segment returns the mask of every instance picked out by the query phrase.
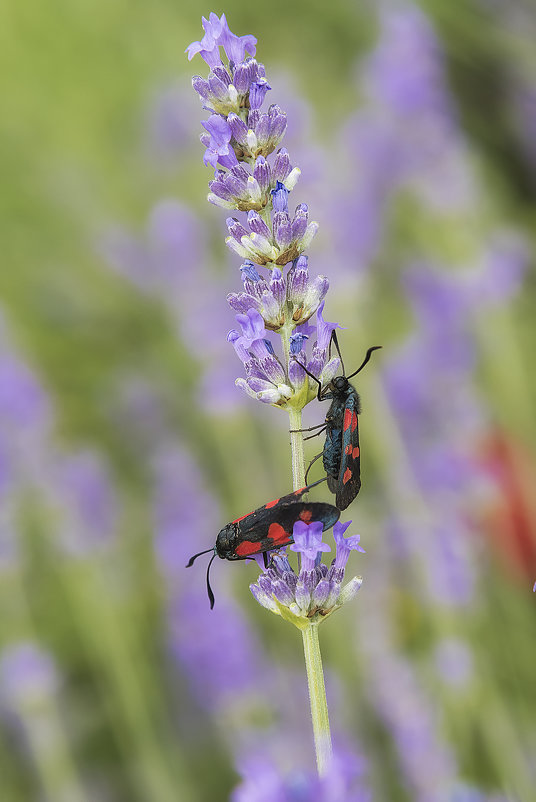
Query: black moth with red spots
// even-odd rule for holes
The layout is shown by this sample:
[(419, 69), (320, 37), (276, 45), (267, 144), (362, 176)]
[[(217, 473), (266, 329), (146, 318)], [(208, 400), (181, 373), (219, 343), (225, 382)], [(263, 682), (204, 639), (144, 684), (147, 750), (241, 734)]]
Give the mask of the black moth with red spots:
[(210, 567), (215, 556), (232, 561), (247, 559), (259, 554), (284, 547), (294, 542), (292, 533), (294, 524), (300, 520), (307, 524), (313, 521), (322, 522), (324, 531), (330, 528), (339, 520), (340, 511), (331, 504), (319, 502), (298, 501), (304, 494), (325, 479), (321, 479), (292, 493), (272, 501), (248, 514), (234, 520), (222, 528), (218, 534), (214, 548), (198, 553), (191, 558), (187, 566), (190, 567), (199, 555), (214, 552), (207, 569), (207, 588), (211, 609), (214, 605), (214, 597), (209, 580)]
[[(361, 411), (359, 395), (349, 380), (363, 369), (369, 360), (373, 351), (382, 347), (376, 346), (368, 349), (360, 367), (348, 377), (344, 375), (335, 377), (323, 388), (321, 382), (302, 365), (307, 374), (318, 383), (318, 400), (332, 400), (323, 425), (311, 429), (320, 428), (319, 434), (327, 432), (323, 452), (315, 457), (309, 466), (308, 471), (316, 460), (322, 455), (328, 487), (336, 497), (336, 505), (341, 511), (347, 508), (357, 495), (361, 487), (358, 415)], [(340, 354), (336, 336), (334, 331), (331, 338)]]

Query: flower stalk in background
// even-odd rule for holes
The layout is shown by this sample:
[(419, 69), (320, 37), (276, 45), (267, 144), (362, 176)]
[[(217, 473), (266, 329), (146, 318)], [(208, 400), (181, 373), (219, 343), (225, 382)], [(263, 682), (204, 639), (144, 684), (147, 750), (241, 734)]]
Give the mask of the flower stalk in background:
[[(251, 36), (238, 37), (229, 30), (225, 16), (212, 13), (207, 21), (203, 17), (204, 37), (187, 48), (189, 60), (199, 52), (211, 70), (206, 79), (195, 75), (192, 83), (210, 117), (203, 124), (204, 163), (215, 168), (214, 180), (209, 183), (208, 202), (245, 215), (245, 219), (227, 218), (227, 246), (241, 258), (242, 292), (229, 294), (227, 300), (236, 313), (238, 328), (227, 335), (247, 374), (235, 382), (248, 396), (289, 412), (293, 487), (294, 491), (306, 485), (301, 415), (303, 407), (317, 396), (317, 387), (302, 366), (325, 386), (338, 372), (341, 361), (328, 355), (331, 336), (338, 324), (324, 321), (322, 314), (329, 283), (325, 275), (310, 279), (308, 258), (304, 253), (318, 230), (318, 223), (309, 221), (308, 205), (300, 202), (292, 213), (288, 200), (299, 178), (300, 169), (292, 165), (287, 149), (278, 147), (286, 130), (286, 114), (275, 103), (265, 112), (260, 110), (270, 88), (264, 66), (256, 61), (256, 39)], [(345, 539), (343, 533), (349, 524), (336, 524), (337, 555), (330, 568), (320, 563), (321, 553), (331, 548), (321, 541), (322, 522), (299, 522), (294, 525), (292, 550), (301, 554), (301, 567), (296, 576), (287, 558), (278, 554), (250, 590), (261, 605), (294, 624), (302, 633), (306, 664), (318, 770), (321, 776), (327, 773), (333, 755), (317, 625), (356, 594), (362, 580), (357, 576), (342, 588), (345, 565), (351, 548), (359, 550), (359, 535)], [(276, 352), (270, 336), (280, 334), (280, 355)], [(310, 358), (305, 351), (308, 339), (313, 343)], [(309, 323), (316, 313), (316, 325)]]

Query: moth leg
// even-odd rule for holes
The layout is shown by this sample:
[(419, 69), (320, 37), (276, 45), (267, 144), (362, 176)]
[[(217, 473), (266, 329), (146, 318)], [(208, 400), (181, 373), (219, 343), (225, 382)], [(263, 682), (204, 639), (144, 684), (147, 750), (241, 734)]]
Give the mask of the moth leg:
[(305, 482), (307, 486), (307, 478), (310, 470), (312, 466), (323, 454), (323, 452), (321, 452), (315, 456), (311, 461), (307, 469), (305, 476)]
[(324, 424), (320, 430), (314, 434), (307, 437), (303, 438), (304, 441), (306, 441), (320, 435), (321, 434), (326, 430), (327, 426)]
[(297, 430), (289, 430), (290, 433), (297, 433), (313, 431), (313, 430), (321, 428), (325, 426), (325, 422), (314, 426)]

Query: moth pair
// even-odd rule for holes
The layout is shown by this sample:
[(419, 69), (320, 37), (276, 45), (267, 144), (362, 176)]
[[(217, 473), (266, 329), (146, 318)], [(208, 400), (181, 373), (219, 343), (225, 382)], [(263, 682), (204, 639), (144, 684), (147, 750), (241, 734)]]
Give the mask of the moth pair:
[[(300, 520), (306, 522), (315, 521), (322, 522), (324, 531), (332, 527), (340, 517), (340, 511), (345, 509), (357, 495), (361, 487), (358, 415), (360, 411), (360, 396), (348, 380), (363, 369), (370, 359), (372, 352), (381, 346), (369, 347), (361, 366), (347, 378), (344, 374), (336, 377), (323, 388), (320, 380), (299, 363), (304, 370), (318, 385), (318, 400), (332, 400), (324, 423), (303, 431), (319, 430), (313, 437), (326, 431), (326, 438), (323, 451), (312, 459), (306, 474), (306, 479), (312, 464), (322, 456), (326, 477), (280, 498), (274, 500), (226, 525), (219, 533), (214, 547), (198, 553), (191, 558), (187, 567), (191, 566), (199, 555), (214, 552), (207, 568), (206, 580), (211, 609), (214, 605), (214, 595), (210, 585), (209, 572), (215, 556), (232, 561), (246, 559), (263, 553), (267, 565), (266, 552), (284, 547), (293, 542), (292, 532), (295, 523)], [(336, 506), (321, 502), (300, 501), (301, 497), (326, 478), (330, 490), (336, 496)], [(340, 352), (334, 331), (332, 337), (340, 357)]]

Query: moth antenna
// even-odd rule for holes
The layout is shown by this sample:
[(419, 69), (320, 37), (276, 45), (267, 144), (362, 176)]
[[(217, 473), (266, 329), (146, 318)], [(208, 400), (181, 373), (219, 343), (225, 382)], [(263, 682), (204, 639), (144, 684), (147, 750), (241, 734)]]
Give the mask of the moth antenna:
[(207, 591), (209, 599), (211, 611), (214, 607), (215, 601), (215, 597), (210, 584), (209, 575), (211, 566), (216, 556), (216, 552), (214, 551), (213, 555), (209, 562), (207, 569), (206, 577)]
[(373, 351), (378, 350), (382, 348), (382, 346), (375, 346), (368, 349), (366, 353), (365, 357), (362, 363), (356, 371), (346, 378), (349, 379), (353, 377), (359, 373), (365, 366), (369, 362), (371, 355)]
[(306, 486), (308, 490), (327, 480), (327, 476), (325, 476), (320, 479)]
[(341, 363), (342, 371), (343, 376), (345, 376), (345, 371), (344, 364), (339, 345), (338, 340), (335, 329), (334, 329), (331, 336), (329, 350), (329, 357), (331, 360), (331, 346), (332, 342), (334, 343)]
[(204, 554), (209, 553), (214, 551), (214, 548), (210, 548), (212, 549), (205, 550), (198, 553), (192, 556), (186, 566), (187, 568), (192, 566), (195, 560), (200, 556)]
[(315, 381), (318, 385), (318, 395), (317, 393), (318, 400), (321, 400), (322, 382), (313, 374), (298, 360), (294, 356), (294, 361), (304, 370), (307, 375)]

